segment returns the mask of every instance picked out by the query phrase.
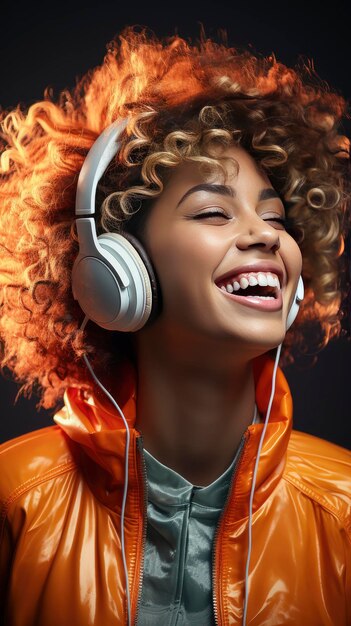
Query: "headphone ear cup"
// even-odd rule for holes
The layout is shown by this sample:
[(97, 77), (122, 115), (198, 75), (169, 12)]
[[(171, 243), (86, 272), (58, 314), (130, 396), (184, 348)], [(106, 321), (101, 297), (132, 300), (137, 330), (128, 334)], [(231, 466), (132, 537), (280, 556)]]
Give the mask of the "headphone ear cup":
[(90, 217), (83, 217), (76, 220), (78, 237), (80, 243), (79, 252), (72, 269), (72, 287), (73, 295), (88, 318), (104, 329), (125, 332), (133, 332), (138, 330), (156, 316), (160, 309), (161, 296), (159, 284), (151, 263), (141, 243), (133, 235), (124, 236), (118, 233), (103, 233), (97, 238), (94, 219)]
[[(103, 324), (103, 328), (125, 332), (135, 332), (147, 324), (153, 310), (156, 315), (158, 290), (156, 276), (146, 253), (141, 244), (135, 237), (125, 233), (103, 233), (97, 239), (98, 248), (102, 249), (102, 253), (107, 253), (112, 260), (112, 269), (120, 297), (126, 293), (121, 294), (121, 286), (120, 267), (128, 274), (129, 283), (127, 290), (127, 298), (128, 302), (125, 313), (117, 316), (115, 320), (107, 326)], [(112, 296), (110, 292), (105, 296), (108, 302)], [(116, 262), (114, 267), (113, 258)]]
[(293, 302), (290, 309), (287, 317), (286, 330), (290, 328), (296, 318), (299, 311), (299, 307), (304, 298), (304, 286), (301, 274), (298, 283)]
[(80, 244), (79, 254), (74, 263), (72, 271), (72, 289), (74, 297), (88, 318), (104, 329), (125, 332), (133, 332), (143, 327), (149, 319), (153, 305), (153, 291), (152, 282), (157, 284), (153, 271), (150, 276), (140, 255), (131, 243), (119, 233), (104, 233), (97, 237), (93, 218), (87, 218), (77, 219), (77, 227)]

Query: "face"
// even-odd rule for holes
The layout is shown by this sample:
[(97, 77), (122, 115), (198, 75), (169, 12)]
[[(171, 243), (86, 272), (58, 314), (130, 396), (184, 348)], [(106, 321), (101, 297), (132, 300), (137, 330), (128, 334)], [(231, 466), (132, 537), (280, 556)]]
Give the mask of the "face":
[[(167, 330), (190, 342), (192, 338), (215, 340), (223, 343), (223, 348), (241, 347), (258, 354), (275, 347), (283, 341), (286, 331), (286, 320), (296, 289), (302, 266), (301, 252), (296, 242), (288, 233), (283, 225), (284, 205), (264, 172), (244, 149), (238, 146), (233, 146), (223, 151), (222, 155), (234, 158), (239, 167), (239, 172), (226, 160), (226, 180), (220, 174), (205, 178), (196, 163), (184, 163), (174, 170), (162, 193), (154, 203), (145, 228), (143, 240), (159, 278), (163, 299), (163, 312), (150, 328), (160, 339)], [(276, 276), (280, 280), (281, 292), (276, 284)], [(269, 299), (261, 298), (268, 293), (274, 294)]]

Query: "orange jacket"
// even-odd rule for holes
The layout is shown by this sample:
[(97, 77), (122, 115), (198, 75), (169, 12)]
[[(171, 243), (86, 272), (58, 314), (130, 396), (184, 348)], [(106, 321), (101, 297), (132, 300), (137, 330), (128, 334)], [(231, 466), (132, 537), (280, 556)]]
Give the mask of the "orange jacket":
[[(5, 626), (117, 626), (126, 624), (125, 590), (120, 541), (120, 513), (124, 476), (125, 429), (119, 415), (98, 394), (88, 395), (78, 388), (69, 388), (65, 395), (65, 405), (55, 416), (56, 425), (24, 435), (0, 446), (1, 543), (0, 550), (1, 609)], [(292, 430), (292, 400), (286, 379), (278, 367), (275, 397), (259, 463), (253, 509), (252, 537), (253, 542), (250, 566), (247, 624), (251, 626), (346, 626), (351, 624), (351, 550), (350, 479), (351, 455), (347, 450), (318, 438)], [(256, 453), (263, 423), (248, 426), (239, 463), (233, 479), (226, 507), (217, 530), (213, 568), (213, 593), (216, 621), (223, 626), (241, 624), (247, 544), (249, 492)], [(140, 434), (135, 428), (135, 379), (129, 370), (117, 395), (131, 428), (130, 471), (125, 527), (132, 616), (134, 625), (142, 582), (141, 576), (146, 519), (141, 454), (137, 444)], [(254, 367), (257, 406), (261, 415), (265, 416), (271, 388), (273, 361), (265, 355), (255, 360)]]

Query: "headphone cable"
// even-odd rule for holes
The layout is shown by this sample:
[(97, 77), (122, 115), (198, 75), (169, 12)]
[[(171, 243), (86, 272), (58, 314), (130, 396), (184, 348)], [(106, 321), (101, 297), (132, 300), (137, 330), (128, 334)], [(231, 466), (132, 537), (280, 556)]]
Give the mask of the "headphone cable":
[[(93, 378), (98, 385), (105, 393), (111, 401), (118, 411), (123, 421), (126, 428), (126, 441), (125, 464), (125, 477), (122, 502), (121, 517), (121, 540), (122, 558), (125, 577), (125, 582), (127, 605), (127, 612), (128, 626), (131, 626), (131, 616), (130, 597), (129, 586), (128, 571), (126, 562), (125, 547), (125, 543), (124, 524), (126, 503), (128, 487), (129, 458), (130, 436), (130, 432), (128, 424), (123, 412), (115, 400), (105, 387), (104, 387), (95, 374), (86, 355), (83, 355), (84, 360)], [(90, 318), (86, 315), (80, 329), (83, 331)]]
[(276, 373), (280, 355), (282, 344), (277, 347), (277, 350), (273, 372), (272, 377), (272, 388), (266, 416), (257, 452), (256, 462), (254, 468), (250, 495), (249, 508), (248, 537), (248, 549), (245, 573), (245, 591), (243, 611), (243, 617), (242, 626), (246, 626), (247, 609), (248, 599), (248, 576), (251, 553), (252, 545), (252, 515), (253, 499), (256, 481), (258, 465), (262, 446), (267, 427), (274, 396), (276, 380)]

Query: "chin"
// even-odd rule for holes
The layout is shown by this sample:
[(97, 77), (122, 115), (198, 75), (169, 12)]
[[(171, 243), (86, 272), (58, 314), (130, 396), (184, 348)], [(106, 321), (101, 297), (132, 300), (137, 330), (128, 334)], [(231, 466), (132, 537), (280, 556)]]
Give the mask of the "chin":
[(233, 349), (239, 350), (244, 355), (245, 351), (251, 359), (266, 353), (271, 353), (275, 355), (277, 347), (284, 342), (286, 332), (270, 334), (266, 333), (265, 341), (262, 340), (263, 333), (262, 331), (255, 336), (253, 333), (248, 336), (238, 335), (230, 337), (226, 336), (226, 342), (233, 342)]

